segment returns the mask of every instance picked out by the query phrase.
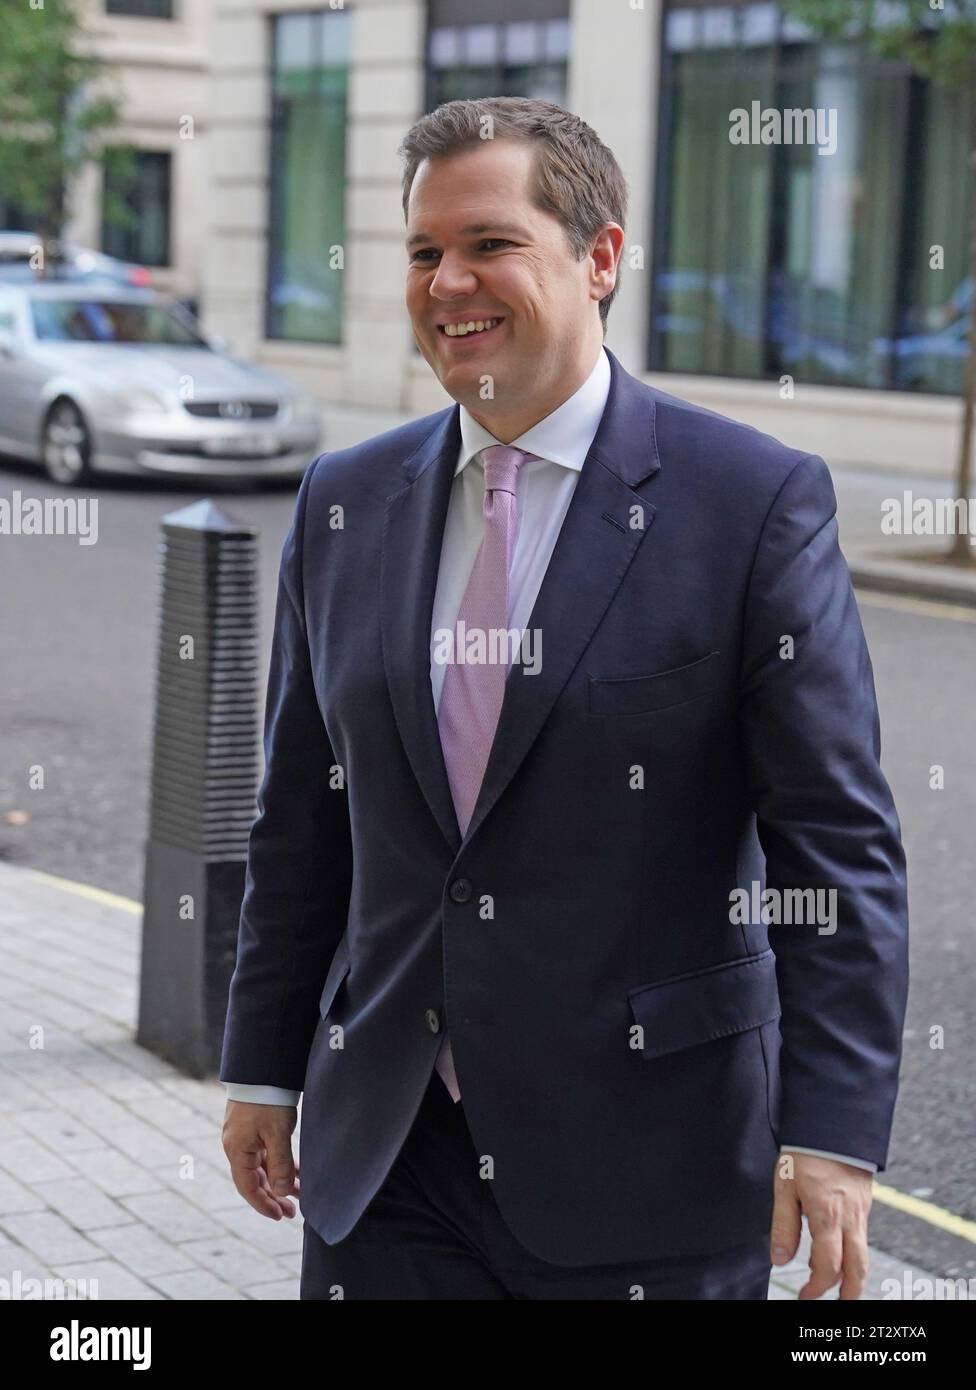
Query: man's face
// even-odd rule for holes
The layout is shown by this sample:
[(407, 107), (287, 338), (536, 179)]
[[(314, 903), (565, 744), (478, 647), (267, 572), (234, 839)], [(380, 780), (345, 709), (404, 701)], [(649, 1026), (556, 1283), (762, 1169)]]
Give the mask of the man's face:
[[(605, 283), (591, 258), (576, 261), (560, 221), (532, 205), (530, 193), (534, 154), (527, 141), (500, 139), (420, 164), (411, 187), (406, 231), (408, 259), (406, 301), (417, 345), (449, 394), (464, 405), (500, 438), (497, 427), (520, 422), (523, 430), (563, 402), (584, 380), (603, 337), (597, 303), (613, 284), (613, 276)], [(453, 336), (445, 325), (495, 322), (494, 326)], [(489, 377), (491, 396), (484, 388)]]

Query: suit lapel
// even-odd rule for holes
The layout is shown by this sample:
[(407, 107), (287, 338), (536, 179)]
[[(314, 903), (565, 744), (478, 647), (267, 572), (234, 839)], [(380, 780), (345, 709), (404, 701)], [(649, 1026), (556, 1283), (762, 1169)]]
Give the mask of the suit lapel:
[(423, 795), (453, 852), (459, 848), (461, 839), (441, 746), (430, 680), (430, 642), (432, 614), (444, 527), (461, 440), (458, 405), (446, 411), (428, 439), (403, 463), (408, 485), (387, 500), (381, 563), (382, 642), (385, 668), (394, 714), (405, 751)]
[[(656, 508), (633, 490), (660, 467), (655, 444), (653, 391), (626, 373), (610, 352), (611, 382), (606, 408), (583, 467), (527, 627), (541, 633), (541, 670), (532, 676), (515, 663), (507, 680), (504, 701), (479, 797), (464, 839), (470, 839), (515, 775), (613, 598), (652, 523)], [(462, 843), (444, 762), (430, 682), (430, 628), (443, 532), (460, 444), (459, 408), (453, 407), (404, 466), (407, 487), (388, 499), (383, 540), (381, 585), (384, 662), (396, 720), (415, 777), (453, 853)], [(632, 525), (632, 508), (640, 506), (643, 526)]]

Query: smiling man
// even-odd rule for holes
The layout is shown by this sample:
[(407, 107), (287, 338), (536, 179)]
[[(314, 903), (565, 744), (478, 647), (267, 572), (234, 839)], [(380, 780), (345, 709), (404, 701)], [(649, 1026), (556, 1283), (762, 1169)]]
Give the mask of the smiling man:
[[(304, 477), (282, 556), (266, 715), (266, 765), (252, 837), (221, 1071), (229, 1092), (223, 1142), (239, 1192), (266, 1217), (305, 1215), (301, 1297), (309, 1299), (765, 1299), (771, 1264), (794, 1256), (804, 1213), (814, 1238), (805, 1297), (858, 1298), (865, 1280), (872, 1171), (886, 1166), (907, 990), (907, 881), (898, 818), (883, 774), (872, 668), (837, 533), (835, 493), (824, 460), (641, 383), (603, 345), (623, 245), (627, 187), (614, 156), (581, 119), (547, 102), (500, 98), (449, 103), (420, 120), (403, 140), (408, 309), (417, 345), (456, 405), (314, 462)], [(823, 935), (816, 917), (782, 924), (729, 906), (756, 885), (801, 901), (836, 892), (835, 930)], [(483, 641), (445, 661), (437, 634), (535, 635), (540, 659), (531, 668), (513, 644)], [(290, 1142), (303, 1090), (300, 1187)]]
[[(418, 163), (407, 207), (409, 261), (406, 300), (418, 346), (450, 395), (499, 440), (508, 443), (553, 413), (588, 379), (603, 344), (600, 303), (613, 296), (624, 231), (617, 221), (594, 227), (593, 236), (579, 238), (587, 253), (578, 260), (563, 221), (533, 199), (536, 158), (532, 141), (498, 137)], [(603, 174), (606, 201), (623, 215), (624, 184), (609, 164)], [(560, 179), (568, 196), (574, 171), (570, 164), (553, 169), (551, 199), (558, 197)], [(491, 396), (486, 398), (485, 375), (491, 378)]]

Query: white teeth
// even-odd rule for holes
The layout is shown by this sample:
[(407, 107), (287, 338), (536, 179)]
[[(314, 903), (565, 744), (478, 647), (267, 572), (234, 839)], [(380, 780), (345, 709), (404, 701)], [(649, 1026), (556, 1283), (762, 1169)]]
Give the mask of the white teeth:
[(494, 327), (500, 320), (496, 318), (485, 320), (475, 320), (464, 323), (443, 325), (447, 336), (463, 336), (469, 333), (484, 331)]

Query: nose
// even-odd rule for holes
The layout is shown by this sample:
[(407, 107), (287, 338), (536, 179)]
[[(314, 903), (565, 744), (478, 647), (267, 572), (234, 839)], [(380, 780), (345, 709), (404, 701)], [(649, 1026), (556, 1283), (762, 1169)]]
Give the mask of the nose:
[(445, 300), (463, 296), (467, 298), (476, 292), (478, 284), (477, 278), (462, 256), (444, 252), (429, 285), (429, 293), (435, 298)]

